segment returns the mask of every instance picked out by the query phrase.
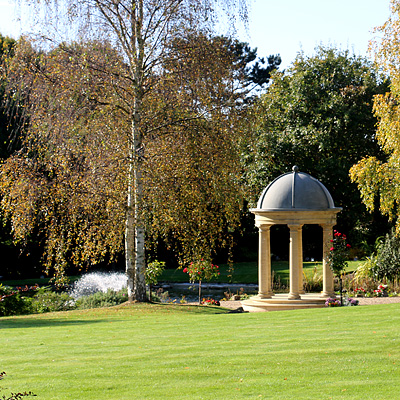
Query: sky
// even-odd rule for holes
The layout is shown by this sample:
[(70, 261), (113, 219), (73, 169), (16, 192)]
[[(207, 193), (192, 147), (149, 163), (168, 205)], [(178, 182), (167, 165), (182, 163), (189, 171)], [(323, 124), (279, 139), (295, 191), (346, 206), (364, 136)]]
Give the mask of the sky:
[[(367, 56), (368, 41), (373, 37), (372, 29), (377, 26), (382, 25), (388, 18), (390, 11), (389, 4), (391, 0), (252, 0), (249, 18), (249, 33), (245, 34), (242, 30), (239, 36), (240, 40), (248, 42), (252, 48), (257, 47), (259, 56), (267, 57), (271, 54), (280, 54), (282, 58), (282, 67), (286, 68), (293, 62), (298, 52), (303, 51), (305, 55), (312, 57), (315, 47), (321, 44), (334, 46), (343, 50), (349, 50), (357, 55)], [(20, 34), (29, 32), (32, 28), (26, 21), (16, 21), (15, 1), (9, 0), (0, 0), (0, 33), (17, 38)]]

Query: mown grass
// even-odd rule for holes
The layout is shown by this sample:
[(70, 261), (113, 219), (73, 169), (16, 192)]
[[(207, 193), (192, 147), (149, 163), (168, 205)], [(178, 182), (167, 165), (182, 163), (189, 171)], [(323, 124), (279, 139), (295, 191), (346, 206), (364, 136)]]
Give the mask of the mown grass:
[[(220, 265), (220, 276), (212, 280), (212, 282), (227, 282), (245, 284), (258, 283), (258, 270), (257, 261), (252, 262), (245, 262), (234, 264), (233, 274), (231, 278), (230, 275), (229, 268), (226, 264)], [(280, 279), (281, 282), (286, 284), (289, 279), (289, 261), (276, 261), (272, 263), (272, 270), (274, 271), (275, 277)], [(182, 269), (169, 269), (164, 271), (159, 280), (166, 282), (187, 282), (188, 278), (187, 274), (183, 273)], [(303, 262), (304, 273), (309, 277), (314, 273), (314, 269), (317, 268), (318, 273), (322, 274), (322, 262)], [(361, 262), (362, 261), (350, 261), (346, 272), (351, 272), (357, 269)]]
[[(220, 276), (210, 282), (215, 282), (247, 284), (254, 284), (258, 283), (258, 267), (257, 260), (253, 262), (243, 262), (234, 264), (232, 277), (228, 265), (224, 264), (220, 265)], [(188, 275), (184, 273), (182, 269), (168, 269), (164, 271), (159, 280), (161, 282), (170, 282), (183, 283), (188, 282)], [(37, 278), (35, 279), (24, 279), (0, 281), (0, 283), (10, 286), (32, 286), (36, 284), (40, 286), (44, 286), (49, 284), (50, 278)], [(286, 284), (289, 279), (289, 261), (276, 261), (271, 264), (276, 278), (279, 278), (282, 283)], [(318, 273), (322, 274), (322, 262), (304, 262), (303, 266), (305, 274), (310, 277), (314, 272), (314, 268), (317, 268)], [(361, 261), (350, 261), (346, 272), (352, 272), (360, 265)], [(78, 275), (69, 277), (71, 283), (79, 279)]]
[(77, 311), (30, 316), (0, 318), (0, 370), (7, 371), (7, 377), (0, 383), (5, 392), (31, 390), (38, 395), (37, 399), (129, 399), (321, 399), (398, 399), (400, 391), (400, 304), (289, 311), (254, 314), (232, 314), (222, 308), (144, 304), (83, 311)]

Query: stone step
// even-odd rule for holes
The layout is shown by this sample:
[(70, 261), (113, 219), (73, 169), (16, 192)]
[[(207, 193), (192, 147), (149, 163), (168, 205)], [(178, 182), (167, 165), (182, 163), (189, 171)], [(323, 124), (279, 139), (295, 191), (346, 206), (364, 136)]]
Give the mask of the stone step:
[(241, 302), (242, 306), (245, 311), (256, 312), (264, 311), (289, 310), (299, 309), (316, 308), (320, 308), (325, 307), (326, 298), (321, 298), (319, 294), (309, 294), (301, 295), (301, 299), (288, 299), (288, 294), (279, 294), (267, 299), (261, 299), (256, 296), (249, 299)]

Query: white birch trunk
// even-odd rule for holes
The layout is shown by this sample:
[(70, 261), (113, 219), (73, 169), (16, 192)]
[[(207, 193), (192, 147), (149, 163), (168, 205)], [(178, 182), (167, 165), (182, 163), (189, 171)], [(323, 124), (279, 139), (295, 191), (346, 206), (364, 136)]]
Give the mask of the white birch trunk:
[(125, 242), (126, 260), (126, 270), (128, 289), (128, 297), (130, 301), (146, 301), (145, 270), (145, 235), (143, 209), (143, 182), (142, 178), (143, 158), (143, 139), (141, 131), (141, 118), (143, 98), (144, 52), (144, 41), (142, 36), (143, 16), (143, 0), (138, 0), (137, 5), (135, 1), (132, 10), (132, 26), (133, 32), (131, 36), (132, 56), (130, 60), (135, 84), (135, 96), (133, 108), (130, 149), (129, 153), (129, 167), (126, 228)]
[[(143, 188), (142, 169), (143, 159), (142, 150), (143, 152), (141, 137), (140, 133), (138, 131), (134, 133), (134, 146), (135, 150), (134, 161), (134, 189), (135, 211), (134, 215), (135, 225), (135, 267), (134, 290), (134, 299), (142, 302), (147, 300), (146, 294), (145, 277), (145, 270), (146, 266), (145, 261), (145, 235), (143, 209)], [(137, 130), (134, 125), (133, 131)]]
[(134, 165), (133, 161), (134, 157), (133, 142), (130, 146), (129, 155), (128, 183), (127, 184), (127, 209), (125, 231), (125, 269), (127, 278), (128, 300), (131, 301), (135, 300), (134, 292), (135, 272), (135, 219), (134, 212), (135, 214), (134, 195)]
[(145, 270), (146, 266), (145, 261), (145, 234), (143, 212), (143, 188), (142, 171), (143, 155), (141, 154), (143, 150), (141, 137), (139, 129), (140, 113), (139, 111), (133, 119), (132, 126), (132, 143), (130, 147), (130, 158), (127, 194), (127, 211), (125, 233), (125, 260), (127, 281), (128, 295), (129, 301), (146, 301)]

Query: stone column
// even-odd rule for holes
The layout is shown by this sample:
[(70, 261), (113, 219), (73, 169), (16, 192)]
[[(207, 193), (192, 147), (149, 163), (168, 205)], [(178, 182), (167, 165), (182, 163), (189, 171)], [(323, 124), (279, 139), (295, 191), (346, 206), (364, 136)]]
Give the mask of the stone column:
[(299, 274), (300, 264), (302, 261), (302, 243), (301, 239), (302, 231), (302, 225), (298, 224), (299, 225), (288, 225), (290, 232), (290, 253), (289, 257), (290, 277), (290, 291), (288, 297), (290, 299), (300, 299), (299, 288)]
[(305, 292), (303, 286), (303, 250), (302, 235), (302, 231), (300, 231), (299, 240), (299, 252), (300, 250), (299, 259), (299, 293), (301, 294), (305, 294)]
[(270, 225), (259, 225), (259, 250), (258, 271), (259, 291), (257, 297), (263, 299), (267, 298), (271, 298), (273, 294), (271, 287), (271, 262), (270, 239)]
[(328, 257), (330, 248), (332, 245), (331, 240), (333, 236), (332, 235), (333, 225), (328, 224), (321, 225), (323, 230), (323, 290), (320, 296), (325, 298), (330, 297), (335, 297), (334, 288), (334, 279), (333, 272), (330, 267)]

